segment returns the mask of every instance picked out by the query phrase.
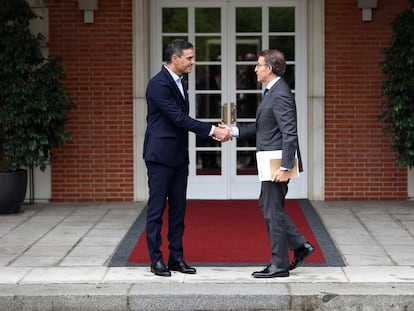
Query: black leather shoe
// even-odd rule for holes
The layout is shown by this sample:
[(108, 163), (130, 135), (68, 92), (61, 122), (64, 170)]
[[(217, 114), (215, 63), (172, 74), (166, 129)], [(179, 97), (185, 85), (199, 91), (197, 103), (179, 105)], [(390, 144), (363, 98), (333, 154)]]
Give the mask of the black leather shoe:
[(169, 269), (173, 271), (178, 271), (182, 273), (190, 274), (194, 274), (196, 273), (196, 269), (195, 268), (190, 266), (182, 259), (177, 259), (173, 260), (170, 260), (168, 264)]
[(293, 270), (295, 269), (303, 263), (305, 259), (311, 255), (315, 250), (315, 249), (308, 241), (301, 246), (294, 250), (294, 258), (292, 262), (291, 262), (289, 266), (289, 270)]
[(171, 272), (162, 260), (160, 260), (155, 263), (151, 264), (151, 272), (159, 276), (169, 277), (171, 276)]
[(276, 266), (272, 264), (269, 264), (265, 269), (261, 271), (257, 271), (252, 273), (252, 276), (256, 278), (268, 278), (283, 277), (287, 277), (289, 276), (289, 272), (287, 268), (279, 268)]

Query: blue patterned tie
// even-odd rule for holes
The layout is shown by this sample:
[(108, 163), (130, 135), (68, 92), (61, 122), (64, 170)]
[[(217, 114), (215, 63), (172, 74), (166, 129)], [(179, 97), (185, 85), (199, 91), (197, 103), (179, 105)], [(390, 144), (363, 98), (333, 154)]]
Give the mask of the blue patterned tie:
[(269, 90), (270, 89), (266, 88), (263, 93), (263, 98), (268, 94)]

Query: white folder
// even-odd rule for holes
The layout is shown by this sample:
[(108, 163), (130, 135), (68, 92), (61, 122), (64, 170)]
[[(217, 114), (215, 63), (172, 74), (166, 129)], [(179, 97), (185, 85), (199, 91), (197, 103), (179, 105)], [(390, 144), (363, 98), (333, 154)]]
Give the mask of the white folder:
[[(274, 174), (276, 170), (280, 168), (281, 163), (282, 159), (282, 150), (275, 150), (273, 151), (260, 151), (256, 153), (257, 165), (259, 180), (262, 181), (271, 181)], [(289, 178), (295, 178), (299, 177), (298, 160), (296, 156), (293, 168), (291, 168), (289, 172), (290, 174)]]

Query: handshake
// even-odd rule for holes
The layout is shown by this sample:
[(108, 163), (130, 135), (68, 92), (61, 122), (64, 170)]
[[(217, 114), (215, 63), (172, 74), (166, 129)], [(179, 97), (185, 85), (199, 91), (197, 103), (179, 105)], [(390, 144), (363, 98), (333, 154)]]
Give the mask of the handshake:
[(218, 124), (220, 125), (215, 126), (214, 131), (212, 138), (216, 140), (221, 142), (225, 142), (233, 139), (233, 135), (232, 128), (227, 125), (223, 124)]

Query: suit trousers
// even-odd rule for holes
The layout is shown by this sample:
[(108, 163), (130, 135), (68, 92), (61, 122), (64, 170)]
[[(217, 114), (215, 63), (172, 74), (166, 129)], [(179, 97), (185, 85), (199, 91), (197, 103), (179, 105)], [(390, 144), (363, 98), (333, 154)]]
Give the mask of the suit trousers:
[(169, 259), (183, 258), (183, 252), (182, 239), (184, 231), (184, 222), (186, 206), (186, 197), (188, 174), (188, 165), (184, 164), (179, 166), (173, 167), (166, 166), (159, 163), (147, 161), (146, 163), (148, 175), (149, 194), (146, 223), (147, 243), (150, 259), (154, 263), (163, 258), (160, 248), (162, 243), (161, 230), (163, 223), (163, 216), (167, 201), (168, 199), (168, 238), (170, 254)]
[(259, 199), (259, 207), (263, 214), (271, 246), (272, 257), (271, 262), (274, 265), (280, 268), (288, 268), (289, 264), (288, 248), (294, 249), (304, 244), (306, 240), (302, 234), (298, 230), (285, 210), (285, 199), (288, 189), (288, 182), (281, 182), (277, 183), (268, 181), (263, 181), (261, 187), (261, 191)]

